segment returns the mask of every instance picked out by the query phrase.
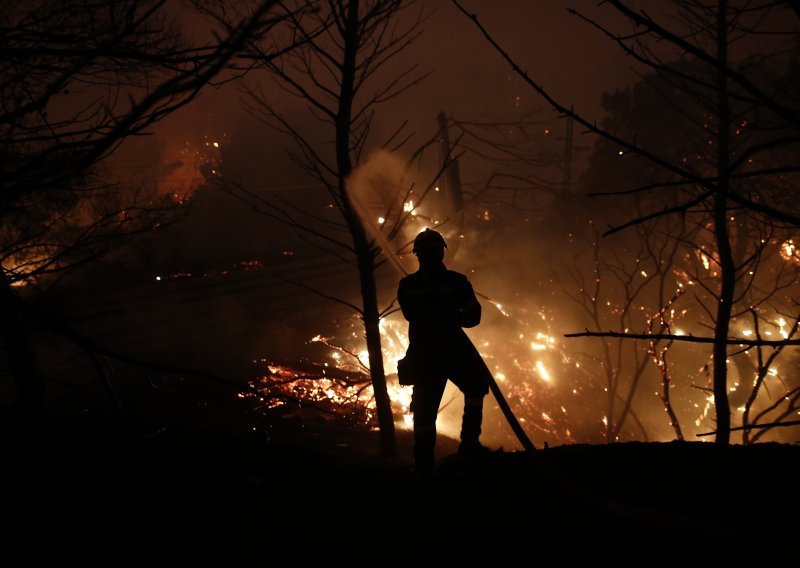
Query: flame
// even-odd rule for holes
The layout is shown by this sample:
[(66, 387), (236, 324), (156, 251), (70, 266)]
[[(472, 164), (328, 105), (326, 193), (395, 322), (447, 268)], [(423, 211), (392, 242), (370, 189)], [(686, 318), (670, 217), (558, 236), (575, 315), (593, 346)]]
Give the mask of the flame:
[(547, 382), (549, 382), (552, 380), (550, 374), (545, 367), (543, 362), (540, 360), (536, 362), (536, 368), (541, 378)]
[(799, 260), (798, 256), (797, 245), (790, 239), (782, 243), (780, 251), (781, 256), (786, 260), (790, 260), (791, 259), (797, 261)]
[(37, 271), (46, 267), (49, 263), (53, 262), (53, 255), (48, 251), (47, 247), (38, 247), (34, 250), (29, 250), (24, 253), (14, 254), (2, 260), (0, 264), (3, 273), (10, 282), (11, 287), (22, 287), (32, 284), (36, 277)]
[(487, 299), (502, 315), (506, 317), (510, 317), (510, 315), (504, 308), (502, 304), (496, 301), (491, 299)]
[[(293, 366), (270, 364), (266, 367), (269, 372), (251, 384), (260, 395), (267, 400), (278, 395), (296, 399), (304, 404), (321, 407), (329, 411), (365, 424), (371, 423), (375, 414), (375, 403), (369, 373), (369, 355), (366, 349), (355, 350), (334, 343), (334, 338), (317, 334), (308, 340), (308, 344), (320, 344), (328, 349), (327, 355), (333, 363), (308, 363), (309, 370), (297, 370)], [(404, 356), (407, 344), (404, 340), (405, 332), (399, 328), (399, 322), (384, 318), (380, 323), (383, 342), (383, 355), (387, 376), (396, 375), (397, 361)], [(389, 380), (387, 386), (390, 399), (395, 413), (401, 417), (398, 426), (405, 429), (412, 428), (413, 421), (410, 409), (412, 389), (400, 386), (396, 381)], [(270, 405), (260, 404), (258, 408), (270, 410), (287, 404), (283, 398), (277, 398), (278, 402)], [(253, 397), (249, 392), (244, 395)]]

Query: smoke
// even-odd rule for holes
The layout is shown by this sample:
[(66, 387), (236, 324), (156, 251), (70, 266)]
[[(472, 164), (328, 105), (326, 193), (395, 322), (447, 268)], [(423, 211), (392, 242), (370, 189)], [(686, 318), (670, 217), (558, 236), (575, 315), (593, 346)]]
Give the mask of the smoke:
[(198, 141), (177, 139), (171, 140), (163, 147), (156, 176), (156, 184), (157, 194), (167, 196), (179, 202), (190, 198), (196, 190), (207, 183), (209, 179), (220, 176), (221, 170), (221, 148), (227, 136), (223, 134), (219, 139), (205, 135)]
[(402, 159), (390, 152), (383, 150), (377, 150), (371, 154), (366, 162), (354, 169), (346, 184), (348, 195), (360, 217), (369, 236), (374, 239), (391, 265), (397, 272), (399, 276), (404, 276), (414, 270), (399, 253), (405, 238), (409, 238), (406, 228), (395, 231), (401, 223), (404, 216), (403, 197), (406, 192), (403, 187), (407, 177), (408, 169)]

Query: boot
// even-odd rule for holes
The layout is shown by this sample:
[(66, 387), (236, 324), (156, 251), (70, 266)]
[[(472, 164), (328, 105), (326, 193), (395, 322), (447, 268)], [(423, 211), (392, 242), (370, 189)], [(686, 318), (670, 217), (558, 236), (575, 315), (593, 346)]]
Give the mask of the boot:
[(436, 430), (435, 423), (431, 424), (427, 421), (417, 420), (418, 416), (415, 416), (414, 433), (414, 464), (415, 477), (420, 478), (426, 478), (430, 477), (434, 469), (435, 457)]
[(480, 443), (479, 439), (481, 432), (482, 418), (483, 396), (473, 397), (469, 396), (465, 396), (464, 414), (462, 419), (461, 440), (458, 450), (459, 455), (470, 456), (470, 457), (483, 455), (492, 452)]

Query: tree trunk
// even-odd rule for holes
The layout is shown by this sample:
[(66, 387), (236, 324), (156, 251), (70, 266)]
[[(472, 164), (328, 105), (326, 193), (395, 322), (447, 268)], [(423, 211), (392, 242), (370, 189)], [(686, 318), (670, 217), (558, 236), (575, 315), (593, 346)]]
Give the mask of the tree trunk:
[(646, 356), (641, 361), (637, 363), (633, 370), (630, 386), (624, 396), (618, 395), (622, 406), (618, 416), (614, 422), (611, 442), (617, 441), (621, 433), (628, 416), (632, 415), (633, 401), (638, 391), (639, 384), (643, 375), (648, 359)]
[(441, 149), (441, 160), (443, 165), (447, 164), (444, 173), (444, 177), (446, 181), (446, 189), (449, 202), (450, 210), (445, 212), (448, 217), (463, 210), (464, 204), (458, 160), (456, 159), (448, 164), (453, 149), (450, 142), (446, 114), (442, 111), (437, 116)]
[(396, 446), (394, 422), (384, 369), (379, 322), (379, 314), (373, 252), (360, 219), (354, 211), (348, 215), (348, 222), (355, 244), (361, 291), (364, 321), (371, 379), (376, 405), (376, 410), (380, 432), (380, 446), (381, 456), (390, 457), (396, 456)]
[[(464, 232), (465, 216), (463, 190), (460, 175), (460, 164), (458, 159), (450, 160), (454, 149), (450, 142), (448, 122), (444, 110), (437, 115), (437, 121), (439, 129), (439, 138), (441, 150), (441, 162), (443, 169), (443, 179), (445, 183), (445, 206), (440, 213), (443, 217), (448, 219), (448, 227), (459, 235)], [(460, 248), (461, 239), (452, 239), (448, 248), (448, 257), (453, 258), (457, 255)]]
[(606, 384), (607, 384), (606, 395), (606, 413), (605, 436), (607, 443), (614, 443), (614, 426), (613, 428), (616, 397), (616, 384), (614, 364), (611, 354), (611, 349), (608, 343), (611, 342), (604, 339), (603, 342), (605, 362)]
[(17, 307), (17, 301), (7, 281), (0, 274), (0, 335), (5, 346), (9, 374), (14, 384), (19, 405), (26, 411), (33, 413), (40, 413), (43, 408), (45, 388), (44, 378), (38, 367), (30, 339), (30, 335)]
[(668, 351), (664, 351), (661, 360), (662, 386), (662, 391), (661, 398), (670, 421), (670, 424), (675, 432), (677, 440), (683, 441), (684, 437), (677, 416), (674, 411), (671, 401), (670, 394), (671, 383), (669, 373), (669, 368), (667, 360), (667, 355)]
[(730, 442), (730, 409), (727, 384), (727, 346), (726, 341), (728, 337), (735, 283), (735, 269), (728, 230), (727, 205), (729, 182), (730, 115), (727, 78), (722, 70), (727, 66), (727, 34), (728, 30), (727, 17), (727, 0), (720, 0), (718, 5), (717, 26), (717, 98), (718, 129), (717, 136), (717, 173), (718, 183), (714, 199), (714, 232), (719, 260), (721, 284), (714, 333), (715, 342), (713, 348), (713, 391), (715, 403), (716, 423), (716, 444), (727, 446)]
[(385, 376), (382, 355), (373, 249), (367, 236), (363, 223), (351, 201), (347, 192), (346, 183), (353, 169), (350, 153), (352, 110), (355, 93), (355, 80), (356, 58), (359, 47), (360, 29), (358, 0), (351, 0), (346, 6), (346, 23), (344, 33), (344, 53), (338, 109), (336, 119), (336, 152), (340, 205), (354, 244), (359, 274), (363, 313), (370, 370), (380, 434), (380, 454), (387, 457), (396, 455), (395, 429)]

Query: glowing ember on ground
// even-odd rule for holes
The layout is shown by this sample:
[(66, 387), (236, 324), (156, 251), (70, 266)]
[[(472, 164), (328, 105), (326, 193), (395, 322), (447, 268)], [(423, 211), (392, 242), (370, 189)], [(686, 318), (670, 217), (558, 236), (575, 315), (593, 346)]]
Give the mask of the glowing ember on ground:
[[(255, 401), (257, 409), (267, 411), (292, 403), (362, 424), (373, 424), (375, 415), (375, 404), (369, 372), (368, 353), (362, 349), (358, 351), (334, 343), (334, 338), (318, 334), (309, 340), (308, 344), (319, 344), (327, 348), (332, 364), (307, 361), (288, 364), (277, 364), (263, 359), (255, 362), (265, 371), (251, 384), (253, 390), (242, 394)], [(407, 345), (395, 322), (385, 319), (380, 323), (383, 334), (385, 367), (390, 380), (387, 385), (395, 416), (400, 418), (399, 427), (409, 429), (412, 425), (412, 418), (410, 413), (411, 389), (397, 384), (395, 377), (397, 361), (404, 356)]]
[(263, 263), (258, 260), (247, 260), (245, 261), (240, 261), (225, 268), (217, 269), (208, 269), (201, 272), (186, 272), (178, 271), (167, 274), (158, 274), (153, 278), (157, 281), (180, 280), (196, 278), (210, 278), (227, 276), (233, 273), (245, 271), (246, 272), (264, 269)]

